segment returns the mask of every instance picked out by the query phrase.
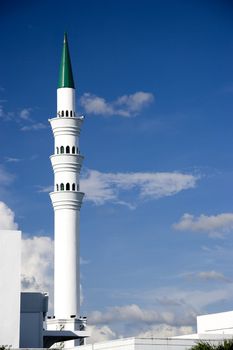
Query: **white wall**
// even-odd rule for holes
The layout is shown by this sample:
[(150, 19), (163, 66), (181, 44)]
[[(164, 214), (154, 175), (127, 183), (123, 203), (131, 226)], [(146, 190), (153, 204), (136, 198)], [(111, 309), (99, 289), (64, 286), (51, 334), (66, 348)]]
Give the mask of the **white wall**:
[[(92, 344), (93, 345), (84, 345), (79, 349), (86, 350), (189, 350), (192, 346), (196, 344), (197, 340), (195, 339), (183, 339), (161, 338), (125, 338), (121, 339)], [(217, 339), (216, 340), (214, 336), (214, 340), (209, 341), (214, 344), (218, 344), (222, 339), (222, 337)]]
[(228, 311), (230, 312), (225, 312), (213, 314), (198, 316), (197, 319), (197, 333), (208, 333), (213, 334), (211, 333), (220, 334), (233, 334), (233, 311)]
[(177, 340), (162, 338), (164, 339), (156, 338), (125, 338), (121, 339), (98, 343), (91, 345), (82, 346), (82, 350), (166, 350), (170, 349), (174, 350), (178, 350), (183, 349), (181, 350), (189, 349), (195, 342), (188, 340)]
[(19, 347), (19, 334), (20, 312), (20, 284), (21, 250), (21, 231), (4, 230), (0, 230), (0, 317), (1, 321), (0, 330), (0, 345), (10, 345), (14, 348)]

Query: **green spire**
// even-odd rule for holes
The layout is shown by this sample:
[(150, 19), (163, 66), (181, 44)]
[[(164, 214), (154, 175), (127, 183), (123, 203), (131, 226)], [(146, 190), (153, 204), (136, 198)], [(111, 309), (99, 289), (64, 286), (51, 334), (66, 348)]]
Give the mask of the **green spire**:
[(67, 34), (65, 32), (64, 37), (64, 41), (63, 46), (62, 57), (61, 61), (59, 77), (58, 88), (62, 88), (66, 87), (71, 88), (75, 88), (74, 83), (72, 71), (71, 62), (69, 52), (68, 42), (67, 38)]

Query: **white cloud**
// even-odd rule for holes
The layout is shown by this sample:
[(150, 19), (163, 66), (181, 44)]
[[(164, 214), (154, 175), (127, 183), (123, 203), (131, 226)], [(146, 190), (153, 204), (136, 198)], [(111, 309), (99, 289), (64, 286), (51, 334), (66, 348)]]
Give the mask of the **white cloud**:
[(5, 121), (9, 121), (13, 119), (14, 115), (14, 114), (15, 113), (11, 112), (6, 111), (4, 107), (2, 106), (4, 105), (0, 105), (0, 119), (4, 120)]
[(178, 223), (173, 224), (173, 228), (177, 230), (183, 231), (187, 231), (200, 232), (206, 233), (211, 237), (222, 237), (228, 232), (233, 230), (233, 213), (224, 213), (216, 215), (208, 216), (203, 214), (195, 218), (193, 215), (187, 213), (183, 215)]
[(198, 279), (206, 281), (214, 281), (230, 283), (233, 282), (223, 274), (214, 270), (210, 270), (212, 271), (203, 271), (197, 272), (185, 273), (181, 275), (190, 279)]
[(80, 258), (80, 264), (82, 265), (86, 265), (90, 264), (91, 261), (83, 258), (81, 256)]
[(19, 113), (20, 118), (24, 120), (28, 120), (26, 121), (30, 120), (30, 117), (32, 109), (30, 108), (25, 108), (23, 109), (22, 109)]
[(89, 170), (81, 177), (81, 188), (85, 193), (85, 199), (93, 202), (98, 205), (100, 205), (110, 201), (122, 204), (127, 204), (120, 199), (120, 191), (129, 191), (135, 188), (138, 192), (138, 197), (142, 199), (156, 199), (167, 196), (173, 195), (183, 190), (195, 187), (198, 177), (193, 175), (174, 172), (174, 173), (157, 172), (143, 173), (104, 173), (94, 170)]
[(21, 131), (35, 131), (47, 128), (48, 126), (42, 123), (34, 123), (36, 124), (28, 125), (21, 127)]
[(213, 270), (211, 271), (204, 271), (197, 273), (197, 277), (203, 280), (213, 280), (218, 281), (231, 282), (231, 280), (227, 278), (224, 274), (217, 272)]
[(0, 118), (4, 121), (12, 121), (16, 122), (19, 126), (21, 131), (35, 131), (47, 128), (49, 126), (41, 122), (36, 122), (31, 116), (33, 109), (29, 107), (28, 108), (24, 108), (15, 112), (9, 112), (4, 108), (3, 104), (0, 104)]
[(36, 186), (38, 187), (38, 191), (36, 192), (41, 193), (48, 193), (53, 191), (54, 190), (54, 186)]
[[(203, 313), (203, 309), (220, 303), (224, 300), (232, 300), (233, 287), (233, 283), (229, 283), (222, 289), (222, 284), (214, 288), (210, 288), (204, 289), (202, 284), (202, 289), (182, 289), (170, 286), (158, 288), (154, 290), (147, 291), (138, 295), (134, 295), (131, 292), (131, 296), (138, 300), (140, 302), (146, 302), (152, 305), (158, 303), (158, 301), (163, 300), (164, 296), (168, 295), (172, 296), (169, 301), (169, 309), (178, 309), (183, 312), (181, 316), (187, 320), (181, 324), (177, 317), (176, 319), (176, 323), (172, 324), (176, 326), (187, 325), (192, 325), (193, 321), (195, 321), (195, 314)], [(173, 307), (172, 305), (171, 301), (173, 301)]]
[(0, 105), (0, 118), (4, 118), (5, 116), (5, 114), (4, 109), (2, 105)]
[[(89, 342), (109, 340), (116, 338), (133, 336), (144, 337), (167, 337), (188, 334), (195, 332), (196, 320), (196, 315), (207, 313), (211, 305), (213, 310), (217, 310), (221, 307), (223, 302), (232, 301), (233, 284), (229, 283), (223, 289), (221, 285), (215, 289), (207, 290), (191, 289), (187, 290), (171, 287), (156, 288), (155, 290), (142, 291), (141, 289), (135, 292), (129, 291), (129, 297), (135, 300), (137, 292), (139, 303), (121, 306), (110, 307), (105, 310), (91, 312), (88, 316), (88, 322), (90, 326), (94, 328), (93, 340), (90, 336)], [(147, 303), (147, 309), (139, 305)], [(102, 333), (106, 325), (109, 329)], [(200, 275), (205, 279), (206, 275)]]
[(85, 93), (80, 99), (80, 101), (83, 108), (84, 106), (85, 111), (90, 114), (94, 114), (98, 115), (99, 114), (106, 115), (110, 115), (114, 114), (114, 110), (111, 104), (107, 103), (105, 99), (101, 97), (96, 96), (89, 93)]
[(138, 114), (142, 109), (150, 104), (154, 101), (154, 97), (152, 93), (140, 91), (130, 95), (124, 95), (111, 102), (107, 102), (104, 98), (89, 93), (85, 93), (80, 99), (81, 106), (83, 107), (88, 114), (102, 115), (107, 116), (117, 115), (125, 117), (132, 117)]
[[(88, 323), (94, 326), (97, 333), (106, 325), (110, 328), (110, 332), (105, 335), (107, 339), (132, 336), (149, 337), (162, 337), (179, 335), (193, 333), (196, 325), (196, 316), (207, 312), (210, 307), (215, 308), (221, 307), (223, 302), (232, 301), (233, 284), (228, 282), (225, 287), (219, 286), (214, 289), (202, 290), (204, 289), (181, 289), (169, 286), (145, 291), (139, 290), (134, 292), (130, 291), (128, 296), (133, 300), (138, 299), (138, 303), (121, 306), (110, 307), (105, 310), (91, 312), (88, 316)], [(201, 274), (201, 278), (206, 278), (208, 274)], [(149, 306), (145, 307), (139, 306), (146, 303)], [(124, 298), (128, 295), (124, 293)], [(89, 341), (92, 342), (92, 337)]]
[(181, 335), (185, 335), (195, 333), (195, 331), (194, 327), (188, 326), (179, 326), (181, 327), (172, 326), (165, 324), (161, 324), (159, 325), (155, 325), (151, 327), (147, 330), (138, 334), (137, 337), (142, 338), (158, 338), (163, 337), (167, 338)]
[[(150, 199), (156, 199), (177, 194), (181, 191), (195, 187), (199, 177), (194, 175), (175, 172), (165, 173), (154, 172), (142, 173), (139, 172), (135, 173), (103, 173), (96, 170), (88, 170), (81, 176), (80, 183), (81, 192), (82, 190), (85, 194), (84, 199), (94, 203), (97, 205), (102, 205), (108, 202), (116, 203), (122, 205), (126, 205), (131, 209), (135, 209), (135, 204), (128, 203), (121, 199), (121, 194), (134, 190), (136, 190), (137, 194), (136, 197), (141, 200)], [(38, 192), (45, 192), (45, 193), (53, 191), (53, 186), (38, 186)]]
[(22, 238), (22, 262), (21, 279), (22, 291), (33, 291), (48, 292), (49, 294), (50, 308), (53, 301), (53, 256), (54, 248), (53, 241), (50, 237), (44, 236), (39, 237), (35, 236), (30, 238)]
[(140, 91), (130, 95), (124, 95), (118, 98), (117, 102), (116, 100), (116, 105), (121, 106), (129, 113), (137, 113), (141, 111), (141, 109), (152, 103), (154, 101), (154, 97), (152, 93), (144, 92)]
[[(136, 329), (133, 335), (139, 338), (155, 338), (170, 337), (194, 333), (195, 331), (194, 327), (188, 326), (183, 326), (177, 327), (161, 323), (163, 324), (156, 325), (146, 326), (144, 330), (137, 333)], [(113, 330), (109, 325), (104, 325), (98, 326), (88, 325), (88, 329), (91, 335), (87, 340), (87, 344), (92, 344), (92, 343), (109, 341), (115, 339), (129, 336), (129, 334), (123, 330), (123, 334)]]
[(179, 305), (176, 310), (170, 311), (158, 309), (155, 305), (145, 309), (136, 304), (129, 305), (110, 307), (105, 311), (94, 311), (88, 315), (88, 323), (90, 326), (93, 333), (90, 338), (89, 343), (96, 341), (110, 340), (115, 338), (135, 336), (144, 337), (152, 336), (157, 337), (171, 336), (185, 334), (193, 332), (193, 324), (195, 324), (196, 318), (195, 320), (196, 313), (186, 306), (186, 310)]
[(1, 164), (0, 167), (0, 187), (7, 186), (12, 183), (12, 182), (14, 179), (14, 175), (11, 174), (7, 171), (6, 170)]
[(0, 229), (3, 230), (14, 230), (18, 228), (18, 224), (15, 221), (15, 215), (13, 211), (3, 202), (0, 202)]
[(103, 313), (99, 311), (94, 311), (90, 314), (88, 319), (90, 324), (103, 324), (107, 323), (108, 324), (117, 322), (121, 321), (128, 322), (140, 322), (148, 324), (159, 323), (174, 323), (174, 314), (166, 311), (160, 312), (153, 310), (149, 310), (140, 308), (137, 304), (130, 304), (132, 305), (120, 306), (110, 307), (107, 311)]
[(85, 200), (88, 200), (93, 202), (96, 204), (103, 204), (107, 201), (113, 201), (115, 200), (117, 196), (114, 191), (111, 187), (109, 183), (105, 181), (104, 176), (104, 174), (99, 172), (95, 170), (87, 170), (86, 174), (81, 178), (80, 185), (82, 191), (84, 191), (85, 195)]
[(88, 339), (87, 337), (87, 344), (90, 344), (98, 342), (103, 342), (115, 339), (117, 336), (117, 334), (107, 325), (100, 326), (100, 327), (92, 325), (88, 325), (88, 331), (89, 331), (91, 335)]
[(5, 161), (9, 163), (17, 163), (21, 161), (22, 161), (22, 159), (13, 157), (5, 157)]

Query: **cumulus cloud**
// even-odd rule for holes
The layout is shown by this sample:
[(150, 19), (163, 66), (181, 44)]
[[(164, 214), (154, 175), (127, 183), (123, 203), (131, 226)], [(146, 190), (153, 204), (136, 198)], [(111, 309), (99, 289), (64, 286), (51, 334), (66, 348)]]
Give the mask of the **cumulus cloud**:
[(48, 193), (53, 191), (54, 190), (54, 186), (39, 186), (41, 185), (37, 186), (38, 187), (38, 191), (36, 192), (41, 193)]
[(15, 215), (13, 211), (3, 202), (0, 202), (0, 229), (3, 230), (15, 230), (18, 228), (18, 224), (15, 221)]
[(29, 238), (22, 238), (22, 256), (21, 279), (21, 283), (22, 291), (33, 291), (48, 292), (49, 296), (50, 306), (52, 305), (53, 299), (53, 262), (54, 246), (53, 241), (50, 237), (44, 236), (36, 236)]
[(88, 331), (89, 331), (91, 336), (88, 338), (87, 339), (87, 344), (90, 344), (98, 342), (103, 342), (115, 339), (116, 337), (117, 339), (117, 335), (108, 325), (100, 326), (88, 325)]
[[(93, 333), (87, 342), (91, 343), (98, 341), (103, 341), (123, 337), (129, 337), (133, 336), (140, 337), (169, 337), (194, 333), (196, 325), (196, 315), (206, 313), (209, 307), (217, 304), (221, 307), (222, 303), (228, 301), (232, 300), (233, 284), (228, 283), (223, 289), (221, 285), (218, 288), (209, 290), (191, 289), (183, 289), (171, 287), (156, 288), (155, 290), (149, 290), (143, 292), (142, 290), (129, 293), (131, 299), (135, 299), (135, 293), (138, 293), (138, 301), (140, 298), (140, 303), (150, 305), (146, 308), (136, 303), (128, 305), (110, 307), (102, 311), (93, 311), (88, 316), (88, 323)], [(202, 275), (203, 278), (207, 276)]]
[[(142, 173), (138, 172), (134, 173), (105, 173), (89, 169), (81, 176), (80, 183), (80, 188), (85, 194), (84, 199), (98, 205), (102, 205), (109, 202), (128, 206), (131, 210), (135, 208), (135, 204), (130, 203), (123, 200), (120, 196), (133, 190), (135, 190), (134, 197), (138, 200), (158, 199), (159, 198), (174, 195), (184, 190), (194, 188), (199, 178), (200, 177), (194, 175), (175, 172), (152, 172)], [(53, 186), (38, 186), (38, 192), (48, 192), (53, 191)]]
[(18, 163), (18, 162), (22, 161), (22, 159), (13, 157), (5, 157), (5, 161), (8, 163)]
[[(167, 324), (161, 324), (148, 326), (144, 330), (134, 334), (138, 338), (160, 338), (165, 337), (165, 338), (183, 335), (195, 333), (194, 327), (188, 326), (180, 326), (182, 327), (171, 326)], [(87, 344), (92, 344), (92, 343), (108, 341), (118, 338), (126, 337), (129, 335), (126, 333), (119, 333), (115, 331), (107, 325), (101, 326), (89, 326), (88, 328), (90, 332), (91, 336), (87, 340)]]
[(6, 114), (4, 110), (4, 108), (1, 104), (0, 107), (0, 118), (5, 119)]
[(219, 281), (230, 282), (232, 281), (223, 274), (219, 272), (213, 270), (211, 271), (204, 271), (197, 273), (197, 277), (203, 280), (212, 280)]
[(0, 165), (0, 187), (2, 187), (10, 185), (14, 179), (14, 175), (13, 175), (6, 170), (4, 166)]
[[(196, 325), (196, 316), (207, 312), (211, 306), (216, 308), (221, 307), (223, 302), (232, 301), (233, 283), (227, 283), (224, 288), (220, 285), (210, 289), (183, 289), (170, 286), (157, 288), (154, 290), (148, 290), (144, 291), (140, 290), (134, 292), (130, 291), (128, 295), (124, 293), (124, 296), (129, 297), (133, 300), (138, 300), (134, 304), (110, 307), (102, 311), (93, 311), (88, 316), (88, 323), (95, 328), (97, 335), (101, 328), (107, 325), (112, 332), (105, 334), (107, 339), (132, 336), (149, 337), (166, 337), (193, 333)], [(200, 273), (201, 280), (209, 277), (207, 273)], [(146, 303), (149, 306), (145, 307), (139, 306)], [(217, 275), (211, 273), (212, 277)], [(92, 337), (89, 341), (92, 342)]]
[(190, 279), (198, 279), (206, 281), (213, 281), (231, 283), (232, 281), (223, 274), (214, 270), (210, 270), (212, 271), (204, 271), (188, 273), (182, 275)]
[(120, 191), (128, 191), (135, 189), (138, 193), (138, 197), (141, 199), (157, 199), (162, 197), (174, 195), (183, 190), (195, 187), (198, 177), (193, 175), (174, 172), (170, 173), (166, 172), (130, 173), (104, 173), (94, 170), (88, 170), (83, 176), (81, 180), (81, 188), (85, 193), (85, 199), (94, 202), (97, 206), (109, 201), (121, 204), (127, 204), (120, 199)]
[[(17, 112), (10, 112), (5, 108), (3, 104), (1, 104), (0, 107), (0, 119), (3, 121), (11, 121), (20, 122), (20, 120), (29, 121), (31, 121), (30, 116), (32, 109), (30, 108), (25, 108), (16, 113)], [(4, 101), (0, 101), (1, 102), (3, 102)]]
[(178, 324), (179, 321), (177, 317), (176, 323), (172, 324), (176, 326), (187, 325), (192, 325), (192, 322), (195, 321), (195, 317), (197, 313), (199, 314), (203, 312), (203, 309), (212, 305), (220, 303), (224, 300), (232, 300), (233, 284), (229, 283), (222, 289), (222, 285), (209, 289), (183, 289), (172, 287), (166, 287), (158, 289), (154, 291), (153, 290), (148, 292), (143, 295), (144, 300), (150, 301), (152, 303), (165, 295), (171, 295), (173, 300), (178, 302), (176, 307), (174, 308), (182, 310), (181, 319), (179, 320), (184, 320)]
[(211, 237), (223, 237), (227, 233), (233, 230), (233, 213), (224, 213), (216, 215), (208, 216), (203, 214), (195, 218), (193, 215), (186, 213), (181, 218), (179, 222), (173, 224), (173, 228), (177, 230), (183, 231), (187, 231), (200, 232), (206, 233)]
[(83, 107), (88, 114), (105, 115), (112, 115), (114, 114), (114, 110), (112, 105), (109, 103), (107, 103), (105, 99), (89, 93), (85, 93), (80, 99), (81, 106)]
[(103, 97), (100, 97), (90, 93), (85, 93), (80, 99), (81, 105), (88, 114), (101, 115), (107, 116), (118, 115), (124, 117), (132, 117), (137, 115), (142, 109), (150, 104), (154, 101), (154, 97), (152, 93), (140, 91), (130, 95), (124, 95), (111, 102), (107, 102)]
[(140, 338), (158, 338), (163, 337), (167, 338), (177, 336), (190, 334), (195, 333), (194, 327), (188, 326), (179, 326), (181, 327), (172, 326), (165, 324), (161, 324), (159, 325), (155, 325), (151, 327), (147, 330), (138, 334), (137, 337)]
[(148, 310), (140, 308), (137, 304), (130, 304), (132, 305), (120, 306), (110, 307), (107, 311), (103, 313), (99, 311), (93, 311), (89, 316), (89, 320), (90, 324), (97, 324), (114, 323), (118, 321), (133, 322), (142, 322), (147, 324), (160, 323), (166, 322), (170, 323), (174, 322), (174, 314), (166, 311), (164, 312), (160, 312), (153, 310)]
[(30, 117), (32, 109), (30, 108), (25, 108), (23, 109), (19, 112), (19, 114), (20, 118), (24, 120), (30, 120)]
[(116, 338), (133, 336), (142, 337), (159, 337), (180, 335), (194, 332), (193, 331), (193, 326), (195, 323), (195, 318), (196, 314), (194, 314), (193, 310), (184, 310), (182, 309), (180, 313), (181, 306), (178, 306), (176, 311), (169, 311), (162, 309), (162, 310), (155, 306), (145, 309), (136, 304), (131, 304), (129, 305), (110, 307), (106, 310), (102, 312), (100, 311), (94, 311), (88, 315), (88, 322), (93, 333), (89, 340), (90, 343), (97, 341), (110, 340)]
[(47, 125), (41, 122), (37, 122), (31, 117), (33, 109), (29, 107), (21, 109), (16, 112), (10, 112), (6, 110), (2, 104), (0, 104), (0, 120), (5, 121), (11, 121), (16, 122), (19, 126), (21, 131), (36, 131), (44, 129), (48, 127)]
[[(31, 116), (33, 109), (31, 108), (23, 108), (19, 113), (19, 122), (21, 126), (20, 130), (25, 132), (28, 131), (36, 131), (40, 130), (45, 129), (49, 126), (41, 122), (36, 122)], [(23, 123), (24, 125), (21, 124)]]
[(6, 110), (3, 105), (0, 105), (0, 119), (2, 119), (4, 121), (9, 121), (13, 119), (14, 118), (14, 114), (15, 113), (11, 112), (6, 111)]
[(48, 126), (42, 123), (35, 123), (31, 125), (26, 125), (22, 127), (21, 126), (21, 131), (35, 131), (43, 129), (46, 129)]

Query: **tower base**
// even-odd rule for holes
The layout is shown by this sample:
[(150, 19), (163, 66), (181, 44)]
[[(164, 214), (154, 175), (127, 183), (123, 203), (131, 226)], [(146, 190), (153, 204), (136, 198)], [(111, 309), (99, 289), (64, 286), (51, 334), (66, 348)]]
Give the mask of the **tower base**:
[[(80, 318), (58, 319), (53, 318), (51, 319), (47, 319), (46, 323), (47, 325), (47, 330), (50, 331), (55, 331), (58, 335), (58, 342), (54, 342), (52, 346), (50, 347), (55, 348), (59, 348), (59, 349), (63, 348), (68, 349), (66, 348), (71, 348), (82, 345), (85, 345), (85, 339), (91, 335), (86, 331), (86, 317), (78, 317)], [(69, 330), (73, 335), (73, 339), (69, 340), (68, 341), (65, 335)], [(64, 341), (62, 338), (62, 334), (64, 334)]]

